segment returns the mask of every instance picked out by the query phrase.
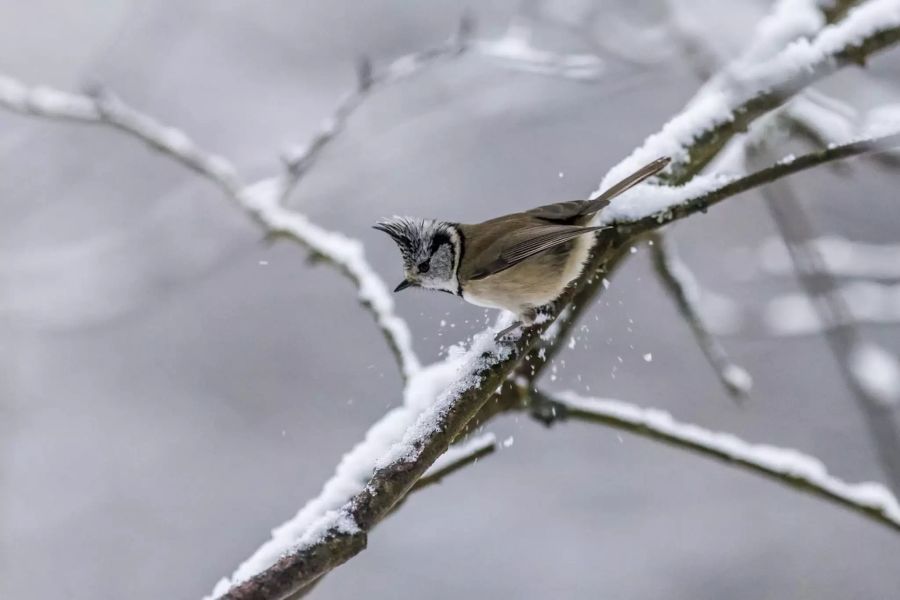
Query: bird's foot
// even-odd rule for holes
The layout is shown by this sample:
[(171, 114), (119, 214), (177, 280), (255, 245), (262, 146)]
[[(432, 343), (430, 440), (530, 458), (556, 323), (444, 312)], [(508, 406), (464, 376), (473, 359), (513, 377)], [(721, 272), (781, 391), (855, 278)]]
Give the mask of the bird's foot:
[(523, 326), (523, 323), (520, 321), (515, 321), (513, 324), (502, 330), (496, 334), (494, 338), (495, 342), (499, 342), (503, 340), (503, 338), (515, 330)]

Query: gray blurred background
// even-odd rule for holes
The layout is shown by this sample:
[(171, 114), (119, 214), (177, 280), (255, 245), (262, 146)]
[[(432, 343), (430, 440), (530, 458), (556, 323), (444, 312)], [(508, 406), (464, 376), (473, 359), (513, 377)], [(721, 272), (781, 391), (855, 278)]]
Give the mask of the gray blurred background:
[[(0, 112), (0, 598), (201, 598), (321, 487), (339, 459), (380, 415), (400, 402), (400, 380), (384, 342), (345, 279), (289, 243), (265, 244), (260, 231), (212, 186), (134, 141), (100, 127), (30, 119)], [(489, 429), (515, 443), (416, 496), (372, 534), (368, 550), (324, 579), (314, 598), (516, 598), (889, 599), (900, 590), (900, 536), (847, 511), (729, 467), (600, 427), (569, 423), (547, 430), (524, 417), (494, 420)], [(597, 82), (580, 82), (516, 71), (480, 55), (451, 60), (371, 97), (293, 195), (290, 203), (318, 222), (362, 238), (378, 271), (390, 282), (401, 272), (396, 249), (369, 224), (396, 213), (472, 221), (541, 203), (585, 196), (609, 168), (683, 106), (698, 85), (690, 65), (651, 34), (666, 16), (657, 2), (601, 2), (604, 73)], [(363, 53), (379, 63), (446, 39), (466, 7), (474, 9), (480, 40), (500, 37), (522, 9), (520, 2), (256, 1), (6, 0), (0, 3), (0, 72), (73, 91), (98, 80), (165, 122), (179, 125), (205, 146), (233, 158), (249, 179), (276, 171), (281, 149), (307, 138), (354, 82), (353, 61)], [(739, 408), (725, 394), (651, 270), (642, 247), (585, 321), (574, 349), (562, 353), (551, 389), (571, 389), (667, 409), (681, 419), (814, 454), (847, 481), (884, 480), (862, 420), (820, 337), (777, 339), (751, 333), (723, 339), (731, 355), (756, 378), (752, 399)], [(672, 228), (682, 255), (706, 286), (752, 305), (796, 287), (792, 281), (755, 276), (751, 249), (775, 231), (758, 197), (751, 193)], [(898, 239), (897, 176), (862, 165), (845, 178), (818, 170), (794, 179), (821, 230), (877, 243)], [(425, 363), (481, 327), (486, 312), (442, 294), (410, 293), (396, 297)], [(740, 49), (767, 2), (680, 2), (708, 31), (710, 45), (727, 57)], [(562, 53), (597, 49), (560, 29), (533, 23), (537, 42)], [(894, 51), (871, 64), (883, 86), (900, 85), (900, 54)], [(895, 354), (900, 352), (898, 329), (882, 325), (864, 331)], [(857, 72), (829, 81), (831, 89), (881, 90)], [(576, 21), (589, 2), (551, 2), (551, 11)]]

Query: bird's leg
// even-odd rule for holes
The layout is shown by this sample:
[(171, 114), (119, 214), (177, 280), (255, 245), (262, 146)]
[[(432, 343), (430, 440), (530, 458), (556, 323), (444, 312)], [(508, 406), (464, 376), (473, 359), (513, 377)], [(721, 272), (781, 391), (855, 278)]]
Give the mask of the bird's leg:
[(523, 325), (522, 321), (517, 320), (511, 324), (511, 325), (497, 333), (494, 338), (495, 342), (499, 342), (508, 334)]
[(534, 323), (537, 317), (537, 311), (533, 308), (527, 308), (518, 314), (518, 319), (512, 324), (495, 335), (495, 342), (498, 342), (508, 334), (518, 328), (528, 326)]

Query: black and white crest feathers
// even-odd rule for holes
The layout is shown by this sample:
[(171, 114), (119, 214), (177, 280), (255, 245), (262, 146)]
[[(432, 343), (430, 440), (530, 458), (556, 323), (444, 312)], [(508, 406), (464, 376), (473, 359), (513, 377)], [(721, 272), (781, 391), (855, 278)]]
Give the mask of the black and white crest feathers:
[(379, 222), (372, 227), (389, 235), (398, 246), (405, 262), (413, 263), (424, 257), (430, 256), (441, 244), (448, 243), (455, 237), (455, 231), (452, 225), (445, 222), (404, 217), (393, 217)]

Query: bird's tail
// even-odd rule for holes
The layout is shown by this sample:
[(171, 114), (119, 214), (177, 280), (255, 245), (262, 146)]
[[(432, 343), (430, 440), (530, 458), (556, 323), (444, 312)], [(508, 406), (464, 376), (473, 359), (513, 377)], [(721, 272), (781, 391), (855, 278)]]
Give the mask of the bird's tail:
[(668, 157), (661, 157), (644, 166), (604, 191), (596, 198), (590, 201), (588, 210), (583, 211), (583, 214), (591, 214), (596, 212), (608, 205), (612, 199), (648, 178), (658, 173), (666, 167), (672, 160)]

